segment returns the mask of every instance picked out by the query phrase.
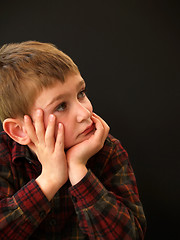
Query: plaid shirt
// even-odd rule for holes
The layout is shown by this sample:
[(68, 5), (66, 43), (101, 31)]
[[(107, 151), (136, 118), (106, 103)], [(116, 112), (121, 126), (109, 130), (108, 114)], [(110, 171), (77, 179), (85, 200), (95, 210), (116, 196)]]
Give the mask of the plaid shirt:
[(65, 240), (76, 239), (104, 239), (108, 240), (119, 239), (127, 240), (136, 239), (144, 239), (144, 234), (146, 226), (146, 222), (142, 206), (139, 197), (135, 177), (126, 152), (122, 147), (118, 140), (109, 135), (102, 149), (88, 161), (87, 166), (89, 170), (85, 177), (75, 186), (71, 186), (69, 181), (57, 192), (53, 199), (49, 202), (39, 187), (35, 180), (41, 174), (41, 165), (37, 158), (31, 154), (28, 147), (19, 145), (2, 132), (0, 136), (0, 235), (0, 239), (12, 240), (36, 239), (40, 240), (55, 239), (61, 239)]

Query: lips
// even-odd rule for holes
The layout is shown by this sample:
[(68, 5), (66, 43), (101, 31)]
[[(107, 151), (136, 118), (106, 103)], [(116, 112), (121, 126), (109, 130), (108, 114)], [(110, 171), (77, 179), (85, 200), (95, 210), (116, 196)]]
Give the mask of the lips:
[(92, 124), (85, 129), (81, 134), (86, 135), (93, 131), (95, 127), (93, 122)]

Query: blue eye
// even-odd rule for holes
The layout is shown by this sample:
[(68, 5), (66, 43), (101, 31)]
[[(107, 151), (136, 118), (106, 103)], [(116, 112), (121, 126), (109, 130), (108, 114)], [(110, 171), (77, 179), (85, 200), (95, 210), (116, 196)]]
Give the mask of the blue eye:
[(60, 104), (56, 107), (55, 111), (60, 111), (58, 112), (63, 111), (65, 110), (67, 106), (65, 102), (64, 102)]
[(78, 99), (81, 99), (85, 97), (86, 95), (86, 89), (82, 90), (82, 91), (78, 93)]

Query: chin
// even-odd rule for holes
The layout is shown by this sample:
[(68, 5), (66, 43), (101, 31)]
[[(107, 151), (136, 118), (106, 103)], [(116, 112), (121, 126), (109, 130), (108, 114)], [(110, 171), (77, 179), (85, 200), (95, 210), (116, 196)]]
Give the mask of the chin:
[(78, 144), (80, 142), (75, 142), (73, 143), (66, 143), (64, 147), (66, 151), (72, 147)]

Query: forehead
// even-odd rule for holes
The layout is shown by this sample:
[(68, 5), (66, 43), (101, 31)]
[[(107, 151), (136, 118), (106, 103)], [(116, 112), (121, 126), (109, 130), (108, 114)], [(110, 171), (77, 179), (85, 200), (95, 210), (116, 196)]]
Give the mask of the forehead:
[(43, 109), (44, 110), (50, 105), (57, 100), (62, 98), (62, 99), (69, 96), (79, 90), (85, 83), (83, 79), (80, 74), (71, 74), (66, 77), (64, 82), (63, 83), (59, 81), (55, 82), (52, 86), (48, 88), (44, 88), (40, 93), (36, 100), (35, 101), (33, 109), (32, 107), (32, 112), (39, 108)]

